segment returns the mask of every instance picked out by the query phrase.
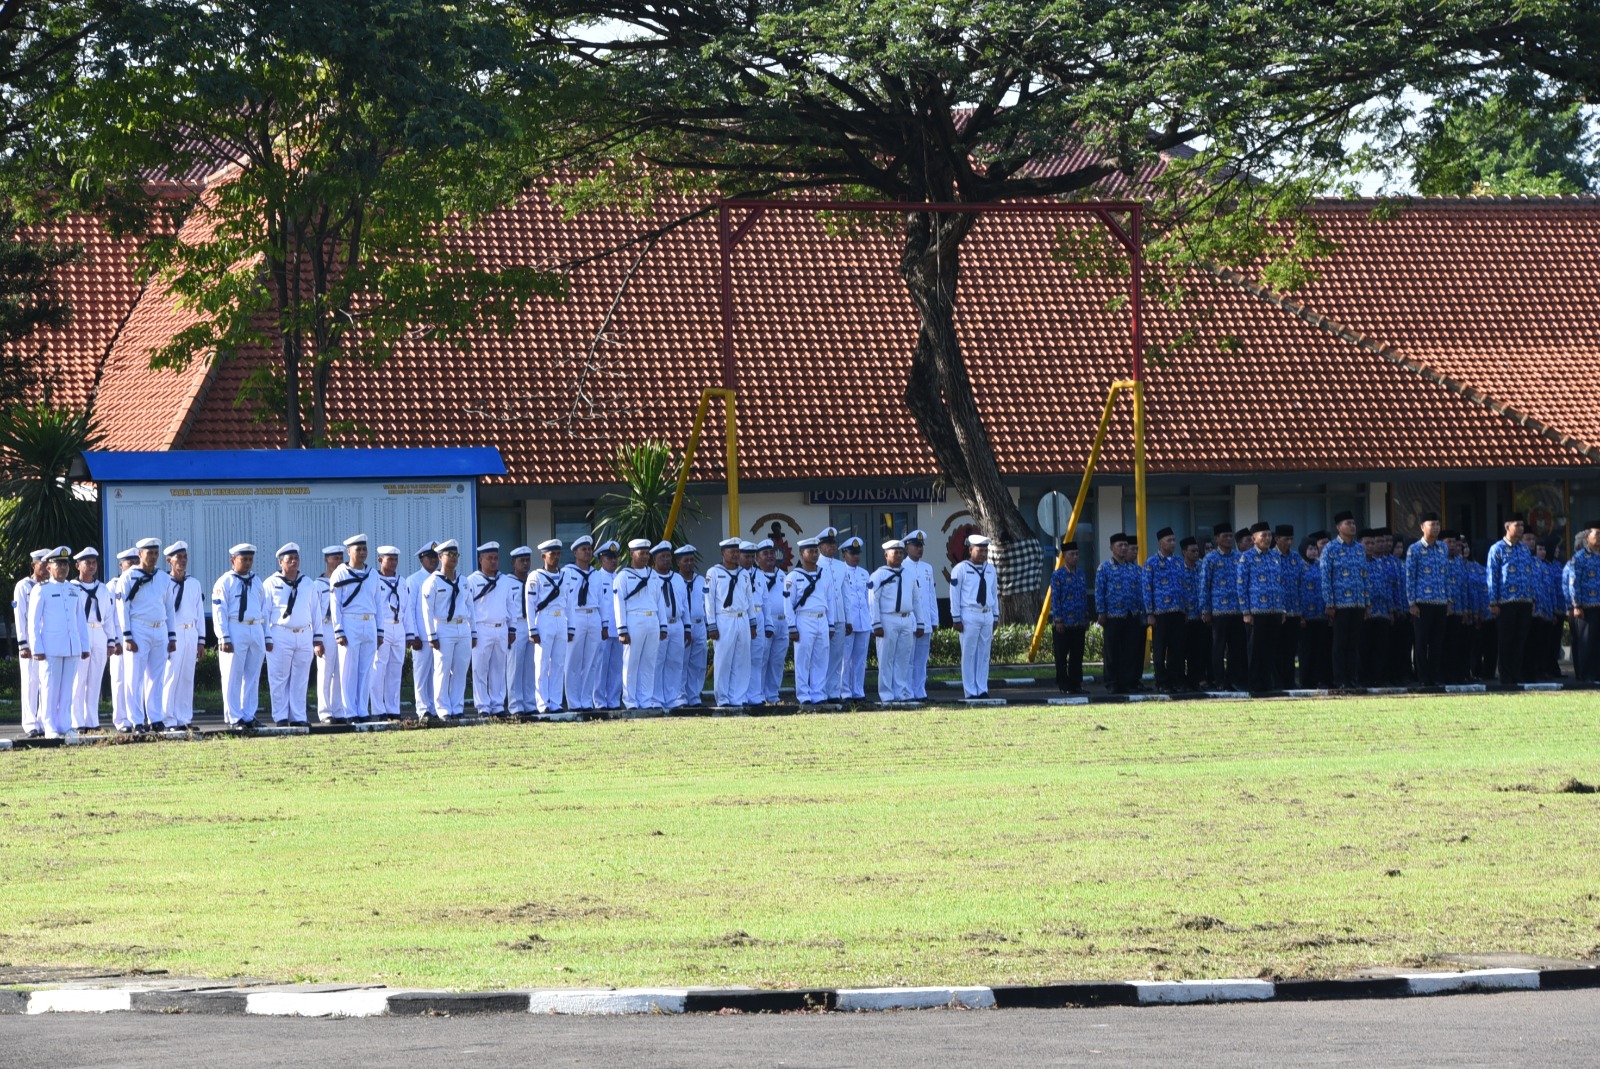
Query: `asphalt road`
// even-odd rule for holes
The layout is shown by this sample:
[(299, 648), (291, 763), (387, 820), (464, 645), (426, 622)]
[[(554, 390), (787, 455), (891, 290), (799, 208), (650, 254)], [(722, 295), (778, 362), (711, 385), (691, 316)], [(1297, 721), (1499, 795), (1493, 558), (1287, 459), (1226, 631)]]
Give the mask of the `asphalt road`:
[(159, 1069), (225, 1065), (231, 1069), (394, 1066), (409, 1069), (524, 1069), (531, 1066), (822, 1069), (841, 1066), (906, 1067), (993, 1065), (1016, 1069), (1081, 1065), (1151, 1067), (1347, 1066), (1430, 1067), (1518, 1066), (1591, 1069), (1600, 1059), (1600, 990), (1315, 1003), (1276, 1003), (1054, 1011), (934, 1011), (870, 1014), (592, 1018), (516, 1016), (318, 1020), (128, 1014), (0, 1017), (0, 1067)]

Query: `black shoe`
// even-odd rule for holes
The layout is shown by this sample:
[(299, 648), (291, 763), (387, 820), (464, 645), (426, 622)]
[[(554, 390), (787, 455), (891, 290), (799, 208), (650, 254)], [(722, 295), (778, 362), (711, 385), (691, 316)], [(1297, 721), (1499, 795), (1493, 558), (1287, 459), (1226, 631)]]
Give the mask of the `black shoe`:
[(169, 729), (168, 728), (164, 721), (155, 721), (150, 726), (150, 730), (153, 732), (163, 732)]
[(257, 734), (259, 730), (259, 726), (255, 720), (242, 720), (235, 723), (234, 729), (240, 733), (246, 735), (253, 735)]

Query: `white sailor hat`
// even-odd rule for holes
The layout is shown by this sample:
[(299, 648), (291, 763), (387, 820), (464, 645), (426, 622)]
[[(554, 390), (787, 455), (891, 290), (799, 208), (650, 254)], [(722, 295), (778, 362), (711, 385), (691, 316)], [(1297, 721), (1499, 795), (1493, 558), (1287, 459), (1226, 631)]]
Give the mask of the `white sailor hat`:
[(800, 539), (796, 544), (798, 548), (814, 548), (819, 546), (819, 539), (815, 537)]
[(921, 542), (926, 540), (926, 532), (920, 529), (916, 529), (906, 534), (903, 540), (908, 543), (914, 541)]
[(187, 553), (188, 549), (187, 543), (182, 540), (178, 540), (163, 550), (163, 556), (169, 558), (180, 552)]
[(158, 538), (148, 537), (138, 540), (135, 544), (136, 550), (155, 549), (159, 549), (161, 544)]
[(718, 543), (719, 549), (737, 548), (741, 545), (741, 540), (735, 537), (722, 540)]
[(698, 552), (695, 546), (691, 544), (685, 544), (676, 548), (674, 552), (674, 557), (683, 556), (693, 556)]
[(589, 535), (581, 535), (572, 541), (570, 548), (575, 550), (581, 546), (586, 545), (594, 545), (594, 539)]
[(415, 555), (420, 558), (429, 555), (437, 555), (436, 544), (430, 540), (417, 550)]
[(649, 550), (653, 544), (646, 538), (636, 538), (628, 542), (628, 548), (630, 551), (635, 550)]
[(71, 561), (71, 554), (70, 547), (66, 546), (52, 547), (50, 555), (47, 559), (49, 563), (53, 564), (58, 563), (69, 564)]
[(818, 532), (817, 537), (819, 541), (836, 541), (839, 533), (835, 527), (831, 526), (827, 526)]
[(538, 551), (542, 554), (562, 550), (563, 544), (561, 540), (556, 538), (551, 538), (538, 544)]
[(756, 550), (759, 552), (763, 550), (776, 548), (775, 544), (772, 539), (768, 538), (756, 543)]
[(299, 555), (301, 549), (296, 542), (289, 542), (280, 547), (276, 552), (275, 557), (280, 559), (286, 555), (291, 554)]
[(849, 551), (853, 549), (859, 551), (864, 547), (864, 541), (859, 537), (853, 536), (841, 544), (842, 551)]
[(741, 540), (739, 544), (739, 548), (742, 553), (753, 553), (757, 552), (757, 548), (756, 544), (747, 540)]
[(74, 556), (74, 560), (94, 559), (98, 560), (99, 556), (98, 550), (93, 547), (86, 547)]
[(366, 545), (368, 541), (367, 535), (363, 533), (361, 534), (353, 535), (343, 540), (344, 547), (352, 547), (360, 545)]
[[(130, 547), (118, 553), (116, 559), (121, 560), (133, 560), (138, 558), (138, 551)], [(40, 551), (35, 556), (35, 560), (42, 560), (44, 551)]]
[(454, 539), (446, 539), (435, 544), (435, 551), (441, 554), (448, 552), (454, 552), (459, 553), (459, 543)]
[(245, 554), (255, 555), (256, 551), (256, 547), (248, 543), (240, 543), (231, 547), (229, 551), (230, 558)]
[(886, 551), (896, 549), (902, 550), (906, 548), (904, 541), (899, 539), (892, 539), (882, 543), (881, 548)]
[(336, 556), (343, 557), (344, 553), (344, 547), (340, 545), (325, 545), (321, 552), (324, 557), (331, 556)]
[(392, 556), (398, 558), (400, 555), (400, 551), (397, 547), (390, 545), (380, 545), (376, 552), (378, 557)]
[(480, 554), (487, 552), (498, 552), (500, 549), (500, 545), (496, 540), (477, 545), (476, 552)]
[(606, 540), (600, 544), (597, 550), (597, 555), (614, 555), (619, 551), (620, 547), (619, 543), (615, 540)]
[(966, 545), (970, 547), (986, 546), (990, 545), (990, 539), (980, 534), (969, 534), (966, 538)]
[(658, 542), (651, 547), (651, 551), (652, 555), (663, 552), (671, 553), (673, 550), (672, 542), (663, 540)]
[(510, 552), (509, 556), (514, 559), (520, 557), (531, 557), (533, 552), (530, 546), (523, 545), (515, 548)]
[[(53, 551), (49, 548), (35, 550), (30, 552), (30, 559), (36, 562), (46, 560)], [(137, 555), (137, 551), (129, 551), (135, 558)]]

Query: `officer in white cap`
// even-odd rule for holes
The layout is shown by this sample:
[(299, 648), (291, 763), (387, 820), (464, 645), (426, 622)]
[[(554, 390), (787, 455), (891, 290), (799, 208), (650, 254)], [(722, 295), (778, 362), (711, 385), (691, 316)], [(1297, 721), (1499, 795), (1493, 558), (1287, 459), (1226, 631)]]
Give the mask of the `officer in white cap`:
[(575, 560), (562, 565), (562, 583), (573, 639), (568, 649), (565, 673), (565, 707), (573, 712), (596, 709), (597, 669), (602, 651), (602, 599), (598, 577), (601, 573), (594, 565), (594, 539), (589, 535), (580, 535), (570, 545)]
[(317, 656), (326, 656), (322, 606), (317, 595), (315, 580), (300, 571), (300, 547), (291, 541), (276, 550), (278, 571), (263, 581), (262, 588), (266, 606), (267, 632), (273, 643), (266, 659), (271, 717), (277, 725), (305, 724), (307, 720), (307, 695), (311, 665)]
[(108, 663), (111, 685), (113, 726), (120, 733), (131, 733), (133, 729), (128, 692), (129, 673), (125, 671), (127, 660), (122, 642), (120, 601), (127, 572), (138, 562), (138, 551), (130, 547), (116, 554), (117, 574), (105, 580), (113, 602), (113, 617), (107, 629), (115, 634), (116, 643), (112, 648)]
[(842, 599), (846, 650), (841, 669), (840, 691), (843, 698), (865, 699), (864, 682), (869, 641), (871, 636), (870, 615), (868, 603), (869, 595), (870, 573), (860, 566), (864, 545), (860, 537), (851, 537), (840, 546), (845, 567), (843, 573), (845, 581)]
[(619, 640), (624, 648), (622, 675), (622, 699), (625, 709), (658, 708), (659, 702), (653, 693), (659, 656), (659, 644), (667, 639), (664, 621), (667, 608), (650, 562), (652, 544), (649, 539), (638, 538), (629, 541), (630, 564), (616, 573), (613, 580), (613, 617), (617, 622)]
[(904, 540), (906, 544), (906, 559), (902, 566), (917, 589), (919, 633), (914, 637), (912, 658), (911, 697), (917, 700), (925, 700), (927, 696), (927, 675), (932, 635), (938, 622), (938, 612), (936, 579), (933, 565), (924, 559), (926, 534), (922, 529), (909, 532)]
[(195, 668), (204, 650), (205, 622), (211, 604), (202, 582), (188, 571), (188, 546), (181, 540), (164, 548), (163, 553), (167, 560), (172, 583), (171, 600), (177, 639), (176, 651), (168, 658), (163, 687), (164, 719), (169, 727), (183, 729), (192, 724)]
[(819, 565), (829, 576), (830, 582), (820, 593), (830, 599), (829, 611), (832, 622), (829, 640), (829, 658), (824, 686), (829, 700), (838, 700), (842, 695), (843, 666), (846, 648), (846, 617), (843, 600), (847, 577), (845, 565), (838, 555), (838, 530), (829, 525), (818, 532), (820, 554)]
[(616, 540), (605, 540), (597, 549), (596, 593), (600, 601), (602, 640), (595, 670), (594, 705), (600, 709), (615, 709), (622, 707), (622, 677), (624, 648), (620, 641), (618, 623), (615, 613), (614, 585), (618, 574), (620, 545)]
[(359, 534), (345, 539), (346, 560), (330, 577), (330, 603), (334, 638), (337, 648), (341, 706), (346, 719), (362, 718), (368, 714), (369, 698), (377, 649), (382, 640), (378, 624), (378, 586), (367, 563), (368, 549), (367, 535)]
[(438, 716), (447, 719), (461, 717), (464, 711), (466, 680), (476, 636), (472, 610), (458, 570), (460, 551), (457, 540), (449, 539), (436, 544), (440, 567), (423, 583), (421, 629), (423, 637), (435, 653), (433, 671), (435, 709)]
[(266, 655), (273, 647), (267, 630), (266, 605), (263, 589), (252, 570), (257, 548), (247, 542), (229, 548), (230, 569), (217, 579), (212, 592), (213, 623), (219, 644), (219, 656), (223, 687), (224, 718), (227, 723), (246, 732), (255, 731), (262, 669)]
[(523, 545), (515, 548), (510, 553), (510, 569), (506, 580), (511, 584), (513, 616), (511, 622), (513, 640), (507, 656), (507, 712), (513, 716), (525, 716), (533, 714), (537, 709), (535, 652), (529, 636), (530, 629), (527, 617), (527, 602), (523, 593), (531, 573), (532, 547)]
[(42, 737), (45, 731), (38, 717), (41, 668), (32, 658), (28, 640), (28, 624), (29, 602), (33, 589), (48, 578), (48, 548), (30, 552), (30, 572), (15, 583), (12, 603), (14, 628), (17, 639), (21, 675), (22, 723), (24, 734), (31, 737)]
[(718, 706), (742, 705), (747, 692), (750, 667), (751, 616), (753, 584), (743, 580), (738, 563), (740, 539), (728, 538), (718, 543), (722, 559), (707, 572), (706, 612), (708, 621), (708, 637), (715, 645), (713, 657), (713, 683), (715, 702)]
[(988, 559), (990, 540), (981, 534), (969, 534), (966, 540), (968, 559), (958, 563), (949, 576), (952, 625), (960, 636), (962, 676), (964, 695), (969, 698), (986, 698), (993, 630), (999, 611), (997, 575), (995, 567)]
[[(751, 600), (756, 609), (753, 617), (758, 631), (752, 640), (751, 669), (745, 700), (746, 705), (760, 705), (777, 699), (768, 695), (770, 666), (774, 656), (783, 656), (788, 650), (788, 630), (783, 608), (781, 577), (776, 570), (773, 542), (766, 540), (759, 543), (751, 543), (751, 565), (745, 572), (751, 585)], [(745, 553), (741, 544), (741, 557)]]
[(872, 574), (869, 596), (869, 617), (877, 643), (880, 702), (912, 700), (911, 665), (914, 638), (921, 630), (919, 609), (920, 593), (903, 566), (906, 548), (904, 541), (896, 539), (882, 543), (886, 563)]
[(666, 607), (666, 638), (659, 647), (656, 679), (653, 689), (657, 704), (666, 709), (680, 708), (684, 703), (684, 656), (687, 639), (687, 587), (673, 565), (673, 547), (670, 541), (663, 540), (652, 547), (652, 564)]
[(788, 572), (785, 583), (785, 617), (794, 652), (796, 700), (802, 706), (817, 704), (827, 700), (825, 681), (830, 633), (834, 621), (829, 618), (831, 600), (826, 595), (826, 589), (833, 577), (820, 567), (819, 540), (814, 536), (797, 541), (798, 564)]
[(89, 637), (88, 658), (80, 661), (72, 700), (71, 721), (75, 730), (98, 730), (100, 726), (99, 705), (108, 659), (115, 646), (114, 603), (107, 585), (98, 580), (99, 555), (95, 548), (89, 546), (75, 555), (78, 577), (70, 582), (84, 597), (84, 610)]
[(316, 655), (317, 673), (317, 709), (320, 721), (324, 723), (343, 723), (346, 718), (339, 679), (337, 647), (332, 645), (333, 622), (331, 584), (333, 575), (344, 564), (344, 548), (340, 543), (323, 546), (324, 573), (312, 579), (321, 618), (321, 630), (324, 637), (324, 653)]
[(153, 537), (137, 541), (138, 563), (123, 574), (120, 592), (119, 613), (124, 645), (124, 678), (129, 706), (128, 715), (136, 729), (164, 727), (164, 686), (167, 660), (176, 650), (176, 622), (171, 610), (172, 594), (170, 577), (159, 569), (160, 542)]
[(681, 695), (683, 706), (696, 707), (703, 705), (703, 693), (708, 662), (707, 623), (705, 612), (705, 582), (695, 569), (697, 550), (691, 543), (676, 547), (674, 551), (674, 562), (686, 592), (685, 611), (686, 642), (684, 660), (684, 683)]
[(765, 600), (757, 588), (757, 544), (748, 540), (741, 540), (739, 544), (739, 581), (746, 591), (746, 599), (749, 605), (749, 619), (752, 633), (750, 643), (750, 670), (746, 678), (745, 691), (737, 696), (737, 704), (758, 705), (764, 703), (764, 670), (769, 643), (770, 627), (765, 618)]
[(421, 626), (423, 585), (440, 564), (434, 541), (430, 540), (417, 550), (416, 556), (420, 567), (407, 578), (405, 589), (415, 630), (412, 644), (412, 668), (414, 707), (418, 720), (435, 715), (433, 669), (435, 653), (433, 647), (423, 639)]
[(378, 546), (376, 573), (379, 633), (380, 640), (375, 654), (368, 710), (362, 710), (372, 718), (394, 721), (400, 720), (400, 692), (406, 652), (415, 638), (416, 628), (410, 601), (405, 590), (406, 579), (399, 574), (400, 550), (393, 545)]
[(499, 571), (499, 542), (491, 541), (476, 546), (477, 568), (463, 580), (463, 589), (470, 600), (478, 642), (472, 652), (472, 672), (474, 703), (477, 714), (485, 716), (504, 717), (507, 713), (507, 679), (508, 655), (515, 639), (512, 621), (520, 616), (514, 605), (522, 592)]
[(81, 591), (68, 582), (71, 563), (69, 547), (57, 547), (47, 555), (47, 575), (29, 593), (28, 633), (32, 658), (39, 670), (40, 702), (37, 713), (40, 731), (48, 738), (75, 737), (71, 706), (81, 663), (89, 657), (90, 638), (84, 611), (85, 599)]
[(530, 640), (534, 645), (536, 708), (538, 714), (544, 716), (559, 714), (563, 708), (568, 650), (574, 636), (571, 617), (564, 595), (565, 578), (561, 566), (563, 544), (558, 538), (539, 543), (538, 549), (543, 562), (542, 567), (532, 572), (525, 586), (526, 609), (530, 624)]

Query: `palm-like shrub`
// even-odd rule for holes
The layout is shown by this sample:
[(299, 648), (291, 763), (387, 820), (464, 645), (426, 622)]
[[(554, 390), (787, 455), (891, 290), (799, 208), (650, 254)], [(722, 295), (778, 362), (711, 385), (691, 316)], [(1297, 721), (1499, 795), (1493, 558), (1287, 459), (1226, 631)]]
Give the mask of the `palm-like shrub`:
[[(630, 539), (647, 538), (654, 542), (663, 538), (675, 490), (680, 463), (673, 448), (668, 442), (653, 440), (618, 446), (612, 466), (616, 480), (626, 488), (625, 493), (607, 493), (597, 500), (595, 530), (598, 537), (617, 539), (624, 547)], [(683, 521), (700, 518), (703, 514), (694, 499), (685, 497), (676, 527), (664, 536), (676, 545), (684, 542)]]
[(78, 549), (97, 540), (99, 533), (98, 504), (78, 494), (69, 476), (75, 459), (103, 441), (88, 415), (38, 404), (12, 407), (0, 415), (0, 563), (8, 577), (21, 574), (30, 550), (64, 544)]

